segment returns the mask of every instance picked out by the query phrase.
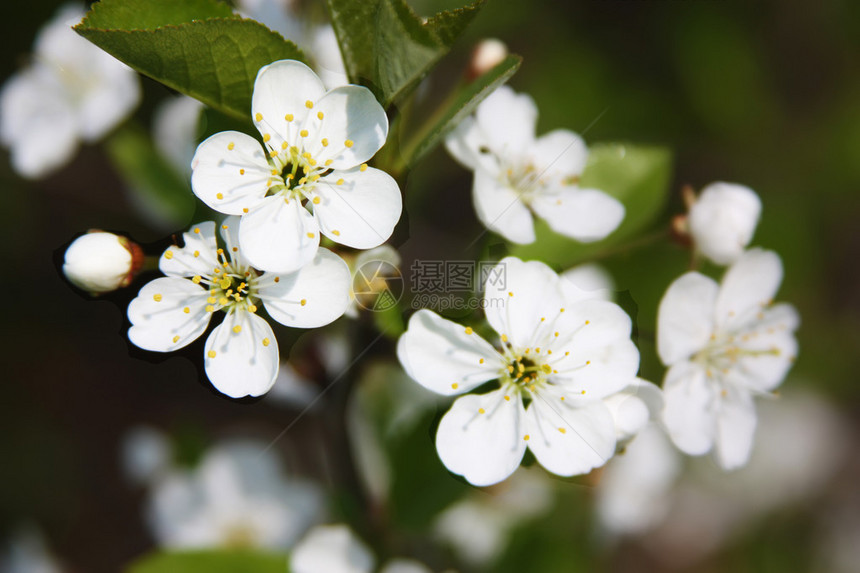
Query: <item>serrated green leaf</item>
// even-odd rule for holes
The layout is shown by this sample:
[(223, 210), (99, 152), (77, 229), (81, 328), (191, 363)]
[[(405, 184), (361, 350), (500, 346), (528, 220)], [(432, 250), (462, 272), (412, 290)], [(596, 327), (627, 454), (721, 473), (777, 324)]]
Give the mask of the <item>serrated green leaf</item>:
[(452, 129), (475, 110), (478, 105), (498, 87), (506, 82), (518, 69), (522, 61), (521, 57), (514, 55), (509, 55), (505, 60), (458, 92), (450, 103), (442, 107), (431, 119), (427, 121), (405, 145), (402, 153), (403, 159), (407, 166), (411, 167), (434, 148)]
[(449, 51), (453, 43), (471, 21), (486, 1), (478, 0), (459, 10), (439, 13), (424, 23), (403, 0), (368, 0), (357, 2), (350, 0), (327, 0), (331, 18), (341, 49), (348, 75), (352, 81), (369, 87), (386, 108), (412, 90), (438, 60)]
[(126, 573), (285, 573), (289, 571), (287, 562), (289, 557), (285, 554), (257, 552), (248, 550), (204, 550), (153, 554), (142, 558), (134, 562), (126, 569)]
[(662, 210), (668, 195), (672, 163), (671, 153), (666, 148), (618, 144), (602, 144), (592, 147), (588, 162), (580, 182), (580, 187), (602, 190), (620, 200), (626, 208), (625, 218), (618, 229), (603, 240), (593, 243), (580, 243), (555, 233), (540, 218), (535, 221), (536, 240), (533, 244), (512, 246), (510, 254), (525, 259), (538, 259), (560, 267), (564, 267), (593, 258), (644, 228), (656, 218)]
[(170, 228), (177, 228), (188, 224), (194, 212), (195, 202), (190, 186), (154, 148), (151, 141), (143, 130), (136, 127), (128, 126), (115, 133), (106, 143), (106, 148), (117, 170), (131, 192), (136, 194), (142, 204), (166, 222)]
[(98, 29), (133, 30), (150, 30), (169, 25), (178, 25), (196, 20), (219, 17), (226, 18), (235, 17), (230, 6), (216, 0), (102, 0), (94, 4), (81, 25), (87, 28)]
[[(117, 0), (104, 0), (74, 29), (81, 35), (138, 71), (168, 86), (194, 98), (224, 113), (243, 119), (249, 116), (253, 85), (258, 69), (276, 60), (287, 59), (305, 60), (305, 56), (297, 46), (256, 21), (234, 17), (200, 19), (168, 25), (159, 25), (163, 21), (174, 22), (191, 17), (188, 9), (163, 12), (160, 17), (142, 14), (147, 11), (142, 8), (137, 20), (127, 9), (126, 4)], [(218, 5), (208, 0), (192, 0), (190, 6), (201, 6), (204, 18)], [(156, 0), (159, 7), (172, 4), (166, 0)], [(146, 3), (142, 0), (128, 0), (131, 4)]]

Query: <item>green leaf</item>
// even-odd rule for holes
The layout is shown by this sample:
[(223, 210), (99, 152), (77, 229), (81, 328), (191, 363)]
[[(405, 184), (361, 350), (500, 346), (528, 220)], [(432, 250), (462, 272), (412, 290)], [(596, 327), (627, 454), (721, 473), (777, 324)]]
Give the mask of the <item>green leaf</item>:
[(137, 195), (143, 205), (160, 218), (165, 220), (170, 228), (180, 227), (188, 224), (194, 212), (195, 202), (189, 183), (157, 152), (148, 136), (140, 127), (129, 125), (116, 132), (106, 143), (106, 149), (120, 175), (131, 191)]
[(296, 45), (257, 22), (234, 17), (225, 5), (208, 0), (192, 0), (180, 2), (165, 0), (102, 0), (75, 29), (81, 35), (138, 71), (172, 88), (188, 95), (226, 114), (243, 119), (250, 115), (250, 102), (257, 71), (263, 66), (280, 59), (306, 60)]
[(453, 101), (441, 107), (431, 119), (427, 121), (405, 145), (402, 155), (407, 166), (411, 167), (440, 143), (444, 136), (475, 110), (478, 105), (498, 87), (506, 82), (518, 69), (522, 61), (521, 57), (514, 55), (509, 55), (505, 60), (455, 94)]
[(422, 21), (403, 0), (327, 0), (333, 26), (337, 35), (348, 74), (351, 80), (369, 87), (386, 108), (412, 90), (440, 58), (444, 56), (484, 4), (486, 0), (476, 0), (462, 9), (437, 14), (426, 22)]
[(144, 557), (134, 562), (126, 569), (126, 573), (284, 573), (288, 572), (287, 554), (257, 552), (248, 550), (202, 550), (167, 553), (158, 553)]
[(588, 162), (580, 182), (580, 187), (599, 189), (619, 199), (624, 205), (626, 210), (625, 217), (618, 229), (603, 240), (593, 243), (581, 243), (555, 233), (540, 219), (535, 220), (536, 241), (529, 245), (512, 245), (511, 254), (524, 259), (538, 259), (560, 267), (565, 267), (609, 252), (609, 248), (630, 237), (654, 221), (663, 209), (667, 198), (671, 179), (672, 155), (666, 148), (612, 143), (592, 146)]

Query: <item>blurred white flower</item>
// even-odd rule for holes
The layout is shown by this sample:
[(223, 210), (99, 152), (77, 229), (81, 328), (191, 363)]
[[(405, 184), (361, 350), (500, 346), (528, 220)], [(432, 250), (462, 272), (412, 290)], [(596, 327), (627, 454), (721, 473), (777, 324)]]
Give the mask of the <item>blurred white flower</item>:
[(561, 273), (561, 285), (566, 298), (570, 304), (583, 300), (593, 299), (609, 301), (613, 300), (615, 287), (613, 279), (607, 270), (595, 263), (589, 263), (576, 266)]
[(129, 430), (123, 438), (122, 449), (122, 463), (124, 471), (129, 480), (136, 485), (144, 485), (153, 483), (171, 469), (173, 454), (171, 446), (166, 436), (161, 432), (149, 427), (137, 427)]
[(148, 504), (148, 516), (152, 531), (161, 546), (171, 548), (241, 547), (287, 550), (320, 517), (322, 510), (322, 495), (316, 486), (299, 480), (286, 478), (278, 459), (263, 443), (237, 441), (220, 445), (208, 450), (199, 465), (193, 470), (174, 468), (154, 484)]
[(470, 75), (474, 77), (478, 77), (489, 71), (504, 60), (508, 55), (508, 49), (505, 43), (495, 38), (489, 38), (483, 40), (478, 43), (472, 52), (470, 63)]
[(64, 256), (63, 273), (70, 282), (79, 288), (93, 295), (103, 294), (129, 285), (142, 265), (144, 256), (139, 246), (125, 237), (102, 231), (93, 230), (74, 240), (67, 249)]
[(785, 303), (774, 305), (772, 301), (783, 278), (782, 262), (775, 253), (753, 248), (728, 269), (720, 286), (711, 278), (695, 272), (687, 273), (672, 283), (660, 303), (658, 321), (657, 341), (659, 357), (669, 368), (663, 385), (665, 404), (663, 420), (676, 446), (689, 455), (702, 455), (714, 449), (717, 462), (726, 470), (738, 468), (746, 463), (750, 455), (756, 423), (754, 396), (771, 392), (782, 382), (797, 353), (797, 344), (793, 334), (799, 324), (799, 317), (793, 306)]
[(595, 241), (603, 238), (616, 229), (624, 217), (625, 209), (620, 202), (602, 191), (580, 188), (579, 180), (585, 168), (588, 152), (581, 137), (569, 130), (555, 130), (536, 139), (537, 107), (530, 96), (516, 93), (509, 87), (502, 85), (479, 105), (474, 116), (466, 119), (446, 138), (446, 147), (453, 158), (474, 172), (473, 199), (478, 217), (487, 228), (515, 243), (525, 244), (535, 242), (533, 214), (544, 219), (555, 232), (583, 242)]
[(139, 81), (135, 72), (73, 31), (71, 27), (80, 22), (84, 15), (84, 8), (77, 4), (68, 4), (61, 8), (55, 17), (40, 30), (34, 45), (33, 63), (10, 78), (0, 92), (0, 141), (11, 150), (12, 167), (23, 177), (36, 178), (45, 176), (68, 162), (76, 151), (79, 141), (93, 142), (98, 140), (129, 115), (138, 104), (141, 96)]
[(658, 419), (663, 408), (662, 390), (655, 385), (637, 377), (627, 387), (605, 399), (604, 402), (609, 409), (615, 423), (616, 437), (618, 444), (622, 445), (643, 430), (650, 421)]
[(499, 335), (498, 350), (472, 330), (423, 309), (413, 315), (397, 346), (398, 358), (408, 374), (422, 386), (445, 396), (467, 393), (490, 380), (498, 380), (500, 388), (481, 395), (467, 394), (456, 401), (440, 422), (436, 438), (438, 454), (446, 467), (475, 485), (490, 485), (503, 480), (516, 470), (528, 446), (542, 466), (554, 474), (568, 476), (585, 473), (604, 464), (613, 455), (616, 441), (614, 421), (602, 399), (623, 389), (634, 380), (639, 364), (639, 351), (630, 339), (631, 319), (614, 303), (594, 299), (567, 304), (559, 276), (540, 261), (525, 262), (508, 256), (491, 271), (486, 286), (483, 305), (489, 324)]
[(169, 352), (186, 346), (203, 334), (215, 312), (222, 309), (226, 316), (206, 340), (204, 365), (207, 376), (215, 388), (230, 397), (258, 396), (267, 392), (274, 384), (279, 368), (279, 354), (277, 341), (268, 322), (256, 314), (258, 303), (262, 303), (271, 318), (284, 325), (300, 328), (315, 328), (332, 322), (344, 313), (349, 301), (349, 270), (341, 258), (326, 249), (320, 248), (311, 263), (296, 272), (282, 274), (258, 272), (247, 263), (237, 237), (238, 217), (228, 217), (221, 226), (221, 236), (226, 248), (217, 248), (214, 222), (202, 222), (183, 235), (185, 246), (168, 248), (160, 259), (159, 268), (167, 277), (155, 279), (144, 286), (127, 308), (131, 327), (128, 332), (129, 340), (140, 348), (160, 352)]
[[(374, 569), (376, 560), (365, 544), (344, 524), (316, 526), (297, 544), (290, 556), (290, 572), (295, 573), (371, 573)], [(432, 573), (429, 569), (422, 564), (412, 560), (399, 558), (389, 561), (378, 573)]]
[(285, 38), (301, 45), (304, 34), (304, 23), (297, 13), (297, 2), (293, 0), (239, 0), (236, 2), (238, 10), (242, 15), (260, 22), (272, 30), (277, 32)]
[(328, 90), (341, 86), (348, 85), (349, 81), (343, 61), (336, 35), (331, 25), (323, 25), (315, 28), (312, 33), (311, 46), (315, 63), (315, 69)]
[(504, 483), (473, 494), (449, 507), (439, 514), (433, 526), (435, 536), (452, 547), (463, 560), (476, 567), (489, 565), (503, 552), (513, 529), (546, 514), (551, 508), (553, 497), (552, 487), (546, 475), (532, 469), (522, 468)]
[(367, 88), (353, 85), (343, 86), (327, 92), (318, 76), (301, 62), (282, 60), (261, 68), (256, 78), (252, 101), (252, 116), (265, 144), (265, 149), (253, 138), (240, 132), (230, 131), (217, 133), (200, 144), (192, 162), (192, 188), (197, 197), (216, 211), (241, 217), (239, 236), (245, 256), (258, 269), (279, 272), (295, 271), (311, 261), (317, 252), (321, 233), (333, 241), (353, 248), (366, 249), (380, 245), (390, 236), (401, 214), (402, 202), (399, 187), (393, 178), (383, 171), (368, 167), (366, 163), (385, 143), (388, 131), (388, 120), (383, 109)]
[(63, 570), (50, 552), (42, 534), (36, 529), (32, 527), (26, 527), (18, 530), (7, 542), (7, 547), (0, 559), (0, 569), (5, 573), (61, 573)]
[(178, 172), (184, 176), (191, 176), (191, 162), (197, 146), (197, 138), (203, 104), (197, 100), (183, 95), (178, 95), (166, 99), (159, 103), (153, 114), (153, 125), (152, 132), (155, 145), (164, 158), (168, 160)]
[(747, 187), (735, 184), (717, 182), (706, 186), (689, 210), (689, 231), (697, 251), (718, 265), (727, 265), (737, 260), (751, 240), (757, 226), (761, 211), (761, 202), (757, 194)]

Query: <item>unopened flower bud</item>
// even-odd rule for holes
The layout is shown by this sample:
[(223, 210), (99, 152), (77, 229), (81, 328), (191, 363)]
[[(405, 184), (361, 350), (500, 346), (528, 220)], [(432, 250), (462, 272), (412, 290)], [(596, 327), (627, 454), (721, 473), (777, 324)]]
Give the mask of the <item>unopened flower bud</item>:
[(471, 78), (477, 78), (490, 70), (503, 61), (508, 56), (508, 50), (506, 44), (497, 39), (490, 38), (482, 40), (473, 50), (470, 63), (470, 74)]
[(143, 253), (140, 247), (127, 238), (107, 232), (93, 230), (73, 241), (66, 251), (64, 259), (63, 271), (67, 279), (76, 286), (94, 295), (112, 291), (130, 284), (143, 262)]
[(745, 186), (719, 182), (707, 186), (689, 210), (689, 231), (696, 249), (703, 255), (715, 263), (721, 265), (729, 265), (740, 257), (751, 240), (758, 222), (761, 210), (761, 201), (755, 192)]

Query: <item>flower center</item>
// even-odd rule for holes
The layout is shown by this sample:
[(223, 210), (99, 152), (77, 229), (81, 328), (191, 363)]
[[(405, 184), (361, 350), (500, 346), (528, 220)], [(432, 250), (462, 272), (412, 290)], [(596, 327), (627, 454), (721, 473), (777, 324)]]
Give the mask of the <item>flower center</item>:
[(758, 335), (756, 333), (740, 335), (727, 335), (720, 338), (712, 334), (711, 343), (694, 355), (693, 361), (703, 365), (706, 369), (706, 373), (710, 377), (714, 375), (715, 371), (726, 375), (731, 368), (735, 367), (740, 359), (745, 358), (763, 356), (780, 356), (780, 350), (776, 347), (760, 349), (747, 348), (737, 343), (738, 339), (745, 343)]
[(529, 356), (524, 354), (520, 354), (512, 357), (506, 368), (506, 373), (502, 382), (511, 385), (522, 391), (528, 390), (533, 391), (541, 387), (545, 384), (548, 374), (552, 373), (552, 368), (547, 364), (540, 362)]
[(219, 309), (229, 313), (234, 310), (247, 310), (251, 312), (256, 312), (257, 291), (256, 284), (259, 274), (249, 266), (238, 267), (228, 258), (224, 250), (219, 248), (217, 252), (220, 266), (213, 269), (213, 274), (206, 277), (195, 276), (192, 280), (196, 283), (204, 282), (209, 288), (209, 295), (206, 308), (206, 312), (214, 312)]

